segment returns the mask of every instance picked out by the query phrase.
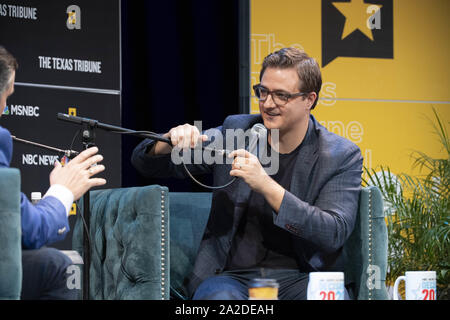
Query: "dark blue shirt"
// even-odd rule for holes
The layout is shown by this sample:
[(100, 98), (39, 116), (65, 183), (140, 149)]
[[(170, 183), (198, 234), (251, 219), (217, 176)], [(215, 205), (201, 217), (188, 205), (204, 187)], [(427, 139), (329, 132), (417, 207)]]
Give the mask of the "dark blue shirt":
[[(271, 268), (298, 269), (294, 251), (292, 247), (291, 240), (292, 235), (287, 231), (277, 226), (273, 222), (273, 210), (267, 202), (262, 194), (252, 191), (248, 202), (247, 213), (243, 216), (233, 241), (225, 270), (233, 270), (262, 267), (267, 268)], [(279, 168), (278, 172), (270, 177), (287, 190), (290, 190), (290, 185), (293, 169), (302, 144), (300, 144), (295, 150), (288, 154), (278, 154), (279, 158)], [(269, 155), (275, 151), (270, 148)]]

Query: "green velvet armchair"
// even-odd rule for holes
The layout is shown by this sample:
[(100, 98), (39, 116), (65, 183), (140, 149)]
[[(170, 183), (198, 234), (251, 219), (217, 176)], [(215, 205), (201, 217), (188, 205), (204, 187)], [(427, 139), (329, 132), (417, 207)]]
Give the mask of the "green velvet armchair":
[(10, 168), (0, 168), (0, 299), (16, 300), (20, 299), (22, 283), (22, 268), (21, 245), (20, 184), (20, 173), (18, 169)]
[[(152, 300), (169, 299), (169, 247), (168, 188), (155, 186), (90, 191), (90, 230), (91, 254), (89, 292), (90, 299), (111, 300), (128, 300), (147, 299)], [(73, 233), (72, 249), (78, 251), (82, 257), (83, 249), (83, 224), (79, 213), (77, 219)], [(77, 205), (83, 213), (83, 201), (79, 201)]]
[[(212, 193), (184, 193), (170, 192), (166, 187), (154, 186), (91, 191), (91, 215), (90, 236), (91, 242), (90, 299), (150, 299), (155, 300), (186, 299), (185, 279), (192, 270), (197, 252), (209, 214)], [(345, 273), (346, 282), (352, 289), (353, 296), (357, 299), (373, 300), (388, 299), (385, 281), (387, 262), (387, 231), (383, 213), (383, 203), (380, 191), (375, 187), (367, 187), (361, 191), (359, 213), (354, 231), (344, 247), (344, 252), (349, 261)], [(82, 223), (78, 216), (73, 236), (73, 249), (82, 253)]]

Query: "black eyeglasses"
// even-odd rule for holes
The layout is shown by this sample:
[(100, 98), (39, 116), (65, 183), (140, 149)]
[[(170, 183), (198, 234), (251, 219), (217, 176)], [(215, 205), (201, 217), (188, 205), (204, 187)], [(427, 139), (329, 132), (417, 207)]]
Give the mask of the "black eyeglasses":
[(306, 94), (308, 93), (290, 93), (282, 91), (277, 90), (271, 91), (266, 88), (260, 84), (257, 84), (253, 86), (253, 87), (256, 97), (262, 102), (266, 101), (269, 95), (271, 95), (273, 100), (275, 104), (283, 106), (284, 105), (290, 100), (295, 97), (308, 95)]

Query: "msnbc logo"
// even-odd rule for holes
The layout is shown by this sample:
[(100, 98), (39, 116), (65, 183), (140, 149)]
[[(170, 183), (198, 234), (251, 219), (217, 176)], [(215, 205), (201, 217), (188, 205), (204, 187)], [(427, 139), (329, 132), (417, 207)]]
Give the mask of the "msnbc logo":
[(3, 115), (9, 115), (10, 113), (9, 108), (10, 107), (6, 106), (2, 114)]

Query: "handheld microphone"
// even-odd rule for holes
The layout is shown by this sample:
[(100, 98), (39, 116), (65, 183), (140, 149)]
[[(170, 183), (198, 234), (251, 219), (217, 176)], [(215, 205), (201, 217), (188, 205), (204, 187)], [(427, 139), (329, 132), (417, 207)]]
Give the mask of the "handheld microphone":
[(249, 144), (248, 148), (248, 152), (252, 153), (256, 153), (257, 150), (258, 140), (263, 139), (261, 140), (265, 142), (264, 137), (267, 137), (267, 128), (261, 123), (256, 123), (251, 129), (251, 133), (252, 135)]
[[(262, 138), (262, 141), (266, 141), (267, 133), (267, 129), (264, 125), (260, 123), (256, 123), (251, 129), (251, 136), (248, 148), (248, 152), (256, 151), (258, 140)], [(236, 181), (238, 177), (233, 177), (233, 179), (224, 185), (220, 186), (209, 186), (202, 183), (197, 180), (189, 171), (186, 166), (184, 162), (182, 162), (186, 172), (192, 180), (203, 187), (214, 190), (221, 189), (227, 187)], [(207, 147), (202, 147), (203, 150), (218, 152), (223, 155), (227, 155), (232, 152), (228, 150), (224, 149), (214, 149)]]
[[(264, 125), (260, 123), (256, 123), (251, 129), (251, 135), (248, 147), (247, 146), (247, 150), (251, 153), (256, 153), (257, 150), (258, 140), (265, 141), (266, 141), (267, 133), (267, 129)], [(203, 146), (202, 149), (205, 150), (219, 153), (223, 155), (227, 155), (231, 153), (232, 151), (225, 149), (215, 149), (208, 147)]]

